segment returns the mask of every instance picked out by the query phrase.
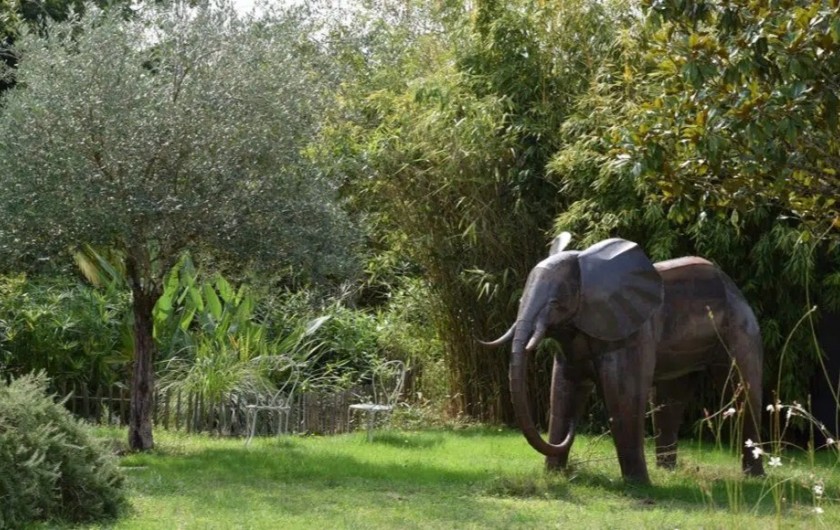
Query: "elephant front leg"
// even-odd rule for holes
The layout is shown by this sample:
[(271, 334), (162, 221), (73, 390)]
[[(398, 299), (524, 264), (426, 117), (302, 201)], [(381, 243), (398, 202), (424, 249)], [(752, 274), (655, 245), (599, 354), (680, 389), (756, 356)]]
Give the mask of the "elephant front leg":
[(597, 369), (600, 386), (610, 418), (610, 428), (614, 440), (622, 474), (626, 481), (644, 484), (650, 483), (644, 455), (644, 423), (648, 394), (651, 387), (655, 357), (653, 347), (653, 341), (645, 334), (639, 338), (635, 345), (607, 352), (597, 357)]
[[(580, 374), (563, 359), (555, 356), (552, 376), (550, 406), (549, 431), (549, 441), (553, 444), (558, 444), (563, 441), (568, 433), (570, 424), (573, 419), (578, 424), (584, 412), (587, 401), (593, 387), (591, 381), (581, 379)], [(570, 446), (559, 456), (547, 456), (545, 462), (546, 470), (553, 471), (567, 468)]]

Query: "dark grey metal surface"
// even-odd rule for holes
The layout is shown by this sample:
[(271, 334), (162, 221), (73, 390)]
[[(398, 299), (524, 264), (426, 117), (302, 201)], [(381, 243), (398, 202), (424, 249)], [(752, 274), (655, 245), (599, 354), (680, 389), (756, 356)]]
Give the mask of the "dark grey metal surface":
[(662, 279), (648, 258), (637, 244), (621, 239), (610, 239), (597, 243), (579, 254), (581, 303), (573, 322), (579, 329), (593, 337), (608, 341), (623, 339), (636, 332), (642, 324), (661, 306), (663, 299)]
[[(736, 395), (743, 414), (743, 439), (760, 440), (763, 353), (759, 328), (754, 314), (735, 284), (718, 268), (703, 258), (689, 257), (652, 264), (638, 245), (620, 238), (600, 242), (582, 252), (561, 250), (566, 244), (556, 246), (552, 255), (533, 268), (522, 295), (516, 322), (506, 334), (491, 345), (513, 340), (509, 374), (511, 395), (518, 423), (530, 445), (546, 456), (547, 468), (565, 467), (574, 437), (574, 425), (584, 412), (587, 397), (596, 385), (602, 393), (609, 415), (622, 475), (628, 480), (649, 483), (644, 454), (644, 425), (650, 391), (655, 388), (657, 452), (657, 464), (672, 468), (676, 462), (676, 437), (686, 401), (692, 398), (699, 371), (710, 371), (723, 392)], [(555, 357), (548, 442), (539, 433), (528, 408), (527, 359), (545, 336), (559, 340), (564, 354)], [(742, 468), (748, 474), (763, 475), (762, 460), (754, 458), (749, 448), (742, 449)]]

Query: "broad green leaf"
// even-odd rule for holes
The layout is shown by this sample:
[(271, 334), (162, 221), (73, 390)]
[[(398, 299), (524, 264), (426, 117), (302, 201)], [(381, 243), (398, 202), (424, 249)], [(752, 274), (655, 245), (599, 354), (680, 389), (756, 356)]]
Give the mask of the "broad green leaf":
[(184, 332), (188, 331), (191, 324), (196, 313), (196, 308), (190, 308), (185, 311), (180, 320), (178, 324), (179, 328)]
[(193, 284), (190, 284), (185, 287), (185, 291), (188, 295), (191, 302), (192, 307), (198, 311), (203, 313), (205, 308), (204, 301), (201, 290), (199, 287)]
[(217, 275), (215, 283), (215, 286), (222, 301), (227, 304), (235, 304), (235, 292), (227, 280), (221, 275)]
[(222, 315), (222, 304), (212, 284), (206, 283), (203, 287), (204, 300), (206, 301), (207, 306), (207, 310), (217, 321)]

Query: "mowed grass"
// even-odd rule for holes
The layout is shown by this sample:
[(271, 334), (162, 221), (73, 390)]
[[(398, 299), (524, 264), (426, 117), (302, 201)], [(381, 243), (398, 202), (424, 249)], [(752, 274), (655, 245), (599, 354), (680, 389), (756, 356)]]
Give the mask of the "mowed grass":
[[(516, 431), (492, 428), (473, 428), (454, 431), (378, 432), (372, 443), (361, 433), (331, 437), (288, 437), (255, 439), (248, 448), (243, 441), (157, 431), (155, 452), (123, 456), (121, 460), (127, 479), (131, 508), (125, 516), (105, 527), (119, 529), (420, 528), (556, 528), (574, 525), (579, 528), (840, 528), (840, 470), (834, 454), (821, 454), (812, 466), (804, 454), (770, 470), (766, 479), (743, 479), (735, 455), (686, 440), (680, 449), (680, 466), (674, 473), (653, 468), (652, 446), (647, 449), (653, 487), (629, 487), (622, 482), (610, 437), (579, 437), (574, 444), (572, 469), (566, 474), (545, 474), (542, 459)], [(817, 502), (811, 488), (818, 480), (826, 490)], [(101, 431), (109, 437), (122, 439), (123, 431)]]

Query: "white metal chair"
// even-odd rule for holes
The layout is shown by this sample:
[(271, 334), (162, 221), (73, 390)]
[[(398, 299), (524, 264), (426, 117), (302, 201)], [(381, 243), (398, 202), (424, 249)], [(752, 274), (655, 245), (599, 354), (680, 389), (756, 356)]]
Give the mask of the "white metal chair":
[(276, 416), (276, 436), (289, 432), (289, 419), (294, 401), (296, 388), (298, 383), (298, 372), (294, 372), (275, 392), (261, 395), (257, 398), (256, 403), (246, 405), (248, 437), (244, 445), (248, 446), (256, 433), (259, 413), (264, 412), (268, 414), (272, 420)]
[(405, 378), (405, 364), (399, 360), (391, 360), (374, 367), (371, 372), (371, 394), (367, 396), (364, 402), (350, 405), (349, 412), (352, 416), (353, 411), (361, 411), (366, 414), (367, 424), (366, 423), (368, 441), (372, 441), (377, 414), (381, 413), (387, 416), (392, 412), (402, 391)]

